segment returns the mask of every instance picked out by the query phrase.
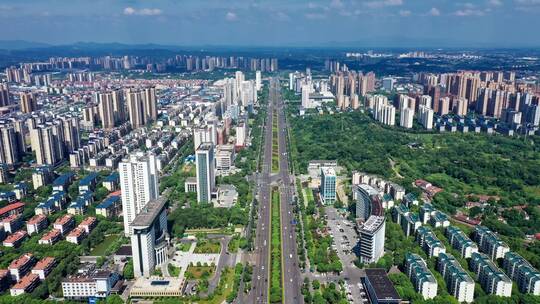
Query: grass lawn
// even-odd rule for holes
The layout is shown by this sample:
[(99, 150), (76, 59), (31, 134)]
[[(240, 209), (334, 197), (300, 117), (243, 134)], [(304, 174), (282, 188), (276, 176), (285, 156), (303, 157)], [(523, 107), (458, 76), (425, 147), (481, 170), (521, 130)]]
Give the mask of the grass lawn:
[(194, 251), (194, 253), (215, 254), (220, 253), (221, 247), (220, 243), (216, 241), (210, 240), (202, 240), (197, 242), (197, 245)]
[(189, 265), (187, 269), (185, 274), (187, 279), (188, 278), (194, 279), (198, 279), (205, 278), (203, 277), (209, 278), (213, 275), (215, 270), (215, 266), (193, 266)]
[(180, 243), (176, 245), (178, 246), (176, 246), (180, 251), (185, 252), (189, 251), (190, 248), (192, 243), (188, 242), (186, 243)]
[(181, 267), (177, 267), (171, 264), (168, 264), (167, 267), (168, 267), (169, 275), (171, 275), (173, 277), (178, 277), (181, 271)]
[(202, 299), (197, 301), (198, 304), (219, 304), (223, 303), (229, 294), (233, 291), (234, 283), (234, 271), (229, 270), (228, 271), (226, 267), (222, 273), (220, 280), (220, 284), (222, 279), (223, 281), (223, 288), (222, 293), (218, 295), (216, 292), (215, 296), (211, 299)]
[(105, 255), (105, 252), (109, 247), (119, 236), (117, 235), (108, 235), (110, 236), (106, 236), (104, 240), (94, 248), (92, 250), (90, 253), (91, 256), (101, 256)]

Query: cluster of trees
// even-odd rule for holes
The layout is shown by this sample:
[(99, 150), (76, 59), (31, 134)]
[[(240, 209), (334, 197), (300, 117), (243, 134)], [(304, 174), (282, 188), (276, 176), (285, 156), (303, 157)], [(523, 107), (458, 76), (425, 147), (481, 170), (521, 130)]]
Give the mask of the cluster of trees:
[[(397, 182), (405, 187), (407, 191), (419, 194), (419, 190), (411, 185), (415, 179), (425, 179), (445, 190), (436, 195), (432, 202), (439, 209), (452, 215), (470, 199), (469, 194), (494, 195), (500, 197), (500, 201), (492, 202), (495, 206), (491, 209), (484, 210), (483, 222), (487, 226), (503, 235), (519, 238), (537, 232), (540, 224), (540, 198), (537, 193), (540, 182), (540, 140), (537, 135), (519, 139), (500, 135), (441, 133), (433, 134), (413, 133), (375, 123), (367, 114), (359, 112), (349, 112), (330, 115), (311, 115), (304, 117), (290, 117), (294, 146), (292, 153), (299, 171), (305, 174), (309, 160), (317, 159), (335, 159), (348, 170), (359, 170), (378, 175)], [(522, 211), (506, 211), (502, 213), (508, 223), (496, 220), (499, 213), (498, 207), (509, 207), (522, 204), (530, 206), (525, 210), (529, 216), (528, 219)], [(481, 210), (473, 210), (477, 216)]]
[(172, 231), (175, 236), (182, 236), (186, 229), (209, 228), (224, 228), (229, 226), (229, 224), (236, 225), (246, 225), (248, 220), (247, 211), (237, 206), (228, 209), (226, 208), (215, 208), (209, 205), (203, 205), (190, 208), (176, 208), (168, 217), (168, 221), (172, 227)]
[(242, 274), (244, 267), (241, 263), (237, 263), (234, 269), (234, 279), (232, 292), (228, 295), (226, 299), (227, 303), (231, 303), (237, 298), (239, 290), (240, 284), (242, 278)]
[[(305, 245), (307, 249), (307, 255), (309, 258), (311, 264), (315, 265), (317, 272), (341, 272), (343, 268), (342, 264), (336, 252), (331, 247), (333, 241), (330, 235), (321, 233), (326, 228), (326, 222), (323, 217), (324, 213), (324, 207), (317, 209), (312, 195), (308, 195), (308, 204), (305, 210), (303, 218)], [(311, 188), (306, 190), (311, 193)]]
[(304, 303), (309, 304), (345, 304), (350, 302), (347, 299), (344, 287), (344, 282), (342, 281), (339, 282), (339, 287), (333, 282), (326, 285), (323, 285), (317, 280), (312, 281), (312, 285), (313, 293), (310, 292), (309, 279), (305, 277), (302, 287), (301, 291), (304, 297)]

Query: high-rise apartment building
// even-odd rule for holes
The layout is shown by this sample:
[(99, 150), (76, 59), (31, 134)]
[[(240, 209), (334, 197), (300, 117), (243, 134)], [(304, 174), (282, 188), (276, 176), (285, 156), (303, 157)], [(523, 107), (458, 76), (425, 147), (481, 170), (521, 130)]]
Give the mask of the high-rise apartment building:
[(437, 282), (432, 272), (428, 268), (426, 263), (419, 255), (412, 253), (407, 253), (405, 260), (405, 270), (413, 285), (415, 289), (415, 291), (422, 295), (423, 299), (430, 299), (434, 298), (437, 294)]
[(204, 142), (197, 148), (196, 153), (196, 167), (197, 189), (197, 201), (201, 203), (211, 203), (212, 194), (215, 189), (215, 171), (214, 148), (213, 144), (210, 142)]
[(38, 165), (42, 165), (46, 164), (51, 165), (55, 165), (64, 159), (64, 141), (63, 126), (60, 124), (48, 124), (44, 125), (38, 125), (34, 128), (30, 129), (31, 146), (36, 155), (36, 161)]
[(418, 116), (418, 120), (421, 125), (428, 130), (431, 130), (433, 127), (433, 121), (434, 111), (430, 108), (424, 105), (420, 105), (419, 107)]
[(503, 268), (507, 275), (513, 280), (517, 283), (519, 291), (523, 293), (530, 293), (534, 295), (540, 295), (540, 272), (536, 269), (526, 260), (521, 256), (514, 252), (506, 252), (503, 262)]
[(126, 236), (130, 236), (132, 232), (131, 224), (134, 219), (141, 211), (145, 207), (148, 202), (157, 198), (159, 190), (158, 185), (158, 173), (155, 156), (151, 153), (145, 155), (143, 152), (137, 152), (132, 154), (126, 159), (119, 163), (118, 172), (119, 170), (122, 200), (124, 227), (124, 232)]
[(31, 93), (27, 93), (21, 92), (20, 95), (20, 106), (21, 112), (26, 113), (31, 113), (37, 110), (38, 109), (37, 102), (35, 96)]
[(6, 124), (4, 125), (0, 125), (0, 163), (11, 165), (17, 163), (20, 159), (19, 149), (15, 131), (14, 127), (10, 124)]
[(475, 273), (478, 281), (486, 293), (502, 297), (510, 297), (512, 292), (512, 286), (513, 284), (509, 277), (504, 274), (487, 255), (480, 253), (473, 253), (470, 262), (470, 270)]
[(449, 293), (457, 299), (461, 303), (465, 302), (471, 304), (474, 300), (474, 294), (475, 282), (462, 267), (456, 259), (451, 255), (447, 253), (440, 253), (437, 262), (437, 269), (442, 275), (447, 287)]
[(400, 126), (406, 128), (412, 128), (413, 124), (414, 114), (414, 110), (410, 108), (406, 107), (403, 107), (400, 114)]
[(10, 104), (10, 98), (9, 87), (7, 83), (0, 83), (0, 107), (6, 106)]
[(101, 124), (104, 129), (112, 129), (115, 125), (115, 121), (113, 105), (113, 97), (112, 93), (99, 93), (99, 99), (98, 108)]

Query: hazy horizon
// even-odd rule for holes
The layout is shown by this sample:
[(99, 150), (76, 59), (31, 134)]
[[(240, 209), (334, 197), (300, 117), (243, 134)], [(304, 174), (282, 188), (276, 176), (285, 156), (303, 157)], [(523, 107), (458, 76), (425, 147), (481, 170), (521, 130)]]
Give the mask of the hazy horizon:
[(411, 0), (340, 0), (284, 1), (235, 0), (227, 1), (162, 0), (146, 1), (141, 0), (95, 1), (72, 0), (68, 2), (56, 0), (4, 0), (0, 6), (0, 26), (11, 29), (3, 33), (1, 40), (19, 40), (61, 45), (84, 41), (100, 43), (153, 44), (176, 46), (246, 46), (325, 47), (334, 45), (340, 47), (378, 46), (383, 47), (529, 47), (540, 46), (540, 35), (536, 32), (540, 25), (540, 0), (488, 0), (466, 1), (437, 0), (433, 1)]

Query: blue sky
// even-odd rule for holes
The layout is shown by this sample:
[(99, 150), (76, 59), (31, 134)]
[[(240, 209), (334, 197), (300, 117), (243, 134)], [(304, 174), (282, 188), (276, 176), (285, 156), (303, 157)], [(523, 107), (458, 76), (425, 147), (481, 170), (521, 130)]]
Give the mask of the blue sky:
[(79, 41), (135, 43), (153, 43), (179, 45), (309, 46), (365, 43), (398, 46), (407, 45), (430, 46), (442, 45), (447, 46), (540, 46), (540, 0), (368, 0), (277, 0), (271, 1), (251, 0), (0, 0), (0, 40), (25, 40), (61, 44)]

